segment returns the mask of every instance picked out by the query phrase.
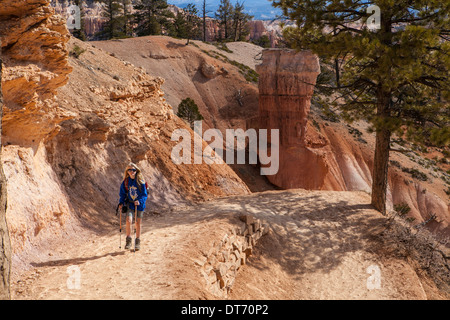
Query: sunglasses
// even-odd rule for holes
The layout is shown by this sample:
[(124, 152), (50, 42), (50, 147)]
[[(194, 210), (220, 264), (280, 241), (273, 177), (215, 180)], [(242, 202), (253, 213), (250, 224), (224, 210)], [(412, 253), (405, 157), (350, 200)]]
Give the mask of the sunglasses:
[(127, 171), (131, 172), (129, 171), (134, 172), (138, 171), (135, 169), (134, 169), (128, 169)]

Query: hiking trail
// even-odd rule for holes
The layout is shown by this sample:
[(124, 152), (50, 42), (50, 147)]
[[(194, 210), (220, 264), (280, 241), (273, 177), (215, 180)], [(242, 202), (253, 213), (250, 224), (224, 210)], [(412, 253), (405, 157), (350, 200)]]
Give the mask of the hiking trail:
[[(229, 299), (446, 299), (444, 295), (433, 287), (427, 278), (415, 272), (406, 260), (390, 254), (377, 238), (385, 218), (370, 207), (370, 196), (363, 192), (347, 192), (290, 190), (286, 191), (270, 191), (241, 196), (226, 197), (190, 206), (176, 208), (170, 212), (144, 215), (141, 242), (141, 250), (136, 253), (123, 249), (125, 235), (120, 251), (118, 223), (102, 234), (91, 234), (89, 239), (75, 243), (61, 243), (61, 247), (45, 261), (33, 262), (30, 270), (18, 280), (12, 283), (12, 299), (221, 299), (207, 289), (197, 261), (231, 228), (240, 224), (239, 214), (249, 214), (265, 221), (270, 225), (271, 231), (261, 239), (246, 264), (239, 268)], [(79, 272), (79, 288), (70, 288), (70, 278), (72, 270)]]

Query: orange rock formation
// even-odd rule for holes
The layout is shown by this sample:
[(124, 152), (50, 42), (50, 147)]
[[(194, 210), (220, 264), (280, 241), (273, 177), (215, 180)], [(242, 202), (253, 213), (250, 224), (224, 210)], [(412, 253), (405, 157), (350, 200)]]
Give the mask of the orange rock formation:
[[(306, 135), (308, 114), (310, 110), (311, 100), (317, 76), (320, 72), (319, 58), (308, 51), (298, 53), (292, 50), (271, 49), (263, 51), (263, 62), (256, 68), (260, 76), (259, 85), (259, 129), (279, 129), (280, 142), (279, 155), (279, 172), (268, 177), (271, 182), (278, 186), (286, 189), (293, 188), (320, 189), (328, 172), (327, 167), (321, 154), (306, 145)], [(314, 172), (316, 179), (311, 179), (310, 172)]]

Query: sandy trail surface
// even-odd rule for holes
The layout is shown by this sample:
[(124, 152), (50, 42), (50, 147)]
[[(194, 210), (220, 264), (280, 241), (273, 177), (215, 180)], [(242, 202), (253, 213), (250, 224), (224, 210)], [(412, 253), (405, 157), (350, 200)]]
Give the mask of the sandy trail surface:
[(219, 299), (208, 291), (196, 261), (208, 251), (214, 241), (221, 238), (231, 227), (240, 225), (239, 215), (245, 213), (267, 221), (272, 229), (268, 234), (262, 237), (255, 251), (246, 264), (239, 269), (232, 291), (228, 298), (235, 299), (446, 299), (422, 276), (418, 275), (405, 259), (389, 255), (377, 237), (385, 218), (371, 208), (369, 195), (363, 192), (328, 192), (297, 190), (283, 191), (269, 191), (250, 195), (222, 198), (192, 206), (175, 208), (171, 212), (145, 215), (143, 224), (142, 249), (137, 253), (123, 250), (126, 236), (122, 236), (122, 249), (119, 249), (119, 234), (117, 225), (112, 225), (110, 230), (102, 234), (92, 234), (88, 239), (74, 243), (61, 243), (63, 250), (44, 261), (32, 262), (33, 268), (12, 284), (12, 299)]

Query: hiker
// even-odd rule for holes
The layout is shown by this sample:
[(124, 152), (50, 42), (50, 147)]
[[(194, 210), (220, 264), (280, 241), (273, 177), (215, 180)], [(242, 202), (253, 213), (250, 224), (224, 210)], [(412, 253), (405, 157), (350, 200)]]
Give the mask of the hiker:
[(134, 163), (130, 163), (125, 169), (123, 182), (120, 187), (120, 191), (119, 210), (126, 214), (126, 242), (125, 249), (130, 249), (132, 244), (131, 231), (131, 224), (132, 224), (136, 205), (137, 211), (137, 218), (135, 222), (136, 237), (135, 240), (135, 250), (140, 250), (140, 245), (141, 223), (148, 194), (147, 193), (147, 188), (142, 174), (139, 168)]

